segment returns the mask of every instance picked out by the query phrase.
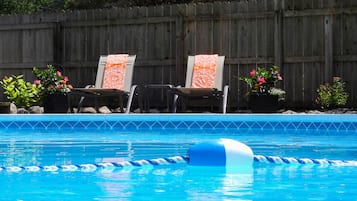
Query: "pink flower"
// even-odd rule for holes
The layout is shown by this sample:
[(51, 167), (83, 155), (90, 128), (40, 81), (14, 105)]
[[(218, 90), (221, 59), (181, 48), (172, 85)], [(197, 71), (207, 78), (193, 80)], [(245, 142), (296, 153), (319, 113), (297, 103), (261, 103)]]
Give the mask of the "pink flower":
[(257, 78), (257, 80), (259, 83), (260, 84), (264, 84), (266, 82), (264, 77), (261, 77), (261, 76)]
[(70, 81), (69, 80), (69, 79), (66, 75), (64, 78), (65, 83), (66, 82)]
[(256, 72), (254, 68), (250, 73), (251, 78), (252, 77), (255, 76)]
[(279, 74), (278, 79), (279, 80), (283, 80), (283, 79)]
[(62, 73), (59, 71), (57, 71), (57, 76), (62, 76)]
[(41, 84), (41, 81), (39, 80), (34, 80), (34, 84), (37, 85)]

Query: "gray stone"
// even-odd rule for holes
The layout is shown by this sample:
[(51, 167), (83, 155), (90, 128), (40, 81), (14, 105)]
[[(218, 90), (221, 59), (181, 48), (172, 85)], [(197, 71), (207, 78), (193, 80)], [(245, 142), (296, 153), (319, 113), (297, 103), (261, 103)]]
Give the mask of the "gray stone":
[[(148, 112), (153, 113), (159, 113), (161, 112), (157, 109), (153, 108), (148, 110), (150, 111)], [(137, 112), (138, 112), (139, 114), (140, 110), (139, 108)]]
[[(131, 112), (135, 113), (140, 113), (140, 108), (136, 108), (136, 109)], [(125, 109), (124, 110), (125, 112)]]
[(10, 103), (10, 114), (16, 114), (18, 113), (17, 109), (18, 110), (15, 104), (14, 103)]
[(29, 108), (29, 112), (35, 114), (39, 114), (44, 113), (44, 108), (39, 106), (33, 106)]
[(298, 113), (292, 110), (287, 110), (282, 112), (284, 114), (294, 114)]
[(347, 111), (346, 114), (357, 114), (357, 111)]
[(310, 110), (305, 113), (312, 114), (322, 114), (324, 113), (318, 110)]
[(110, 109), (106, 106), (103, 106), (98, 109), (99, 113), (108, 114), (112, 113)]
[[(114, 111), (112, 112), (117, 113), (122, 113), (121, 110), (121, 109), (122, 108), (118, 107), (112, 110)], [(124, 107), (124, 111), (125, 113), (125, 109)], [(135, 114), (135, 111), (134, 112)]]
[(29, 114), (30, 113), (27, 109), (23, 108), (18, 108), (17, 111), (18, 114)]
[(81, 113), (97, 113), (96, 109), (93, 107), (84, 107), (83, 109), (82, 107)]

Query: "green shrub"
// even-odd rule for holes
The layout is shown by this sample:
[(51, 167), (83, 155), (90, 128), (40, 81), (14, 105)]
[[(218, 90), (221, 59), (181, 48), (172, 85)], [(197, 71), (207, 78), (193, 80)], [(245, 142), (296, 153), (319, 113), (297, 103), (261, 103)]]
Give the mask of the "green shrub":
[(348, 94), (345, 91), (345, 82), (344, 82), (338, 77), (334, 77), (333, 84), (331, 85), (328, 83), (319, 86), (317, 90), (318, 96), (316, 100), (316, 102), (322, 109), (335, 108), (344, 106), (347, 102), (348, 98)]
[(5, 77), (2, 81), (1, 79), (0, 84), (4, 90), (4, 94), (6, 95), (8, 100), (13, 103), (18, 107), (23, 107), (27, 108), (31, 107), (34, 103), (36, 103), (40, 101), (40, 93), (42, 89), (42, 85), (38, 84), (33, 84), (24, 80), (22, 75), (17, 76), (13, 75), (9, 77)]

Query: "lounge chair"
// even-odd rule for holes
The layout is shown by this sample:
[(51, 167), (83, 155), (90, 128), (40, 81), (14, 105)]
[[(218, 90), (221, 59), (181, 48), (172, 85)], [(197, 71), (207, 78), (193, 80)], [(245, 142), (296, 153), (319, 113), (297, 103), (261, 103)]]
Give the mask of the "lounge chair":
[[(132, 85), (132, 81), (134, 65), (136, 57), (135, 55), (131, 56), (124, 54), (118, 54), (114, 55), (110, 55), (100, 56), (97, 72), (95, 85), (90, 85), (83, 88), (72, 88), (70, 95), (81, 96), (80, 100), (78, 104), (78, 108), (77, 112), (81, 112), (83, 101), (88, 97), (94, 97), (96, 110), (98, 111), (98, 107), (97, 98), (104, 97), (119, 97), (119, 106), (121, 112), (129, 113), (131, 109), (133, 98), (136, 93), (137, 85)], [(126, 108), (124, 108), (124, 99), (127, 98)], [(71, 106), (71, 110), (73, 113), (73, 109)]]
[(177, 109), (177, 104), (180, 100), (182, 109), (185, 112), (189, 99), (203, 99), (212, 100), (221, 103), (219, 107), (222, 113), (226, 113), (227, 103), (228, 90), (229, 88), (227, 84), (223, 89), (223, 75), (224, 61), (225, 57), (216, 55), (198, 55), (194, 56), (189, 56), (187, 66), (186, 80), (185, 87), (181, 87), (179, 86), (170, 91), (174, 94), (173, 111), (175, 113)]

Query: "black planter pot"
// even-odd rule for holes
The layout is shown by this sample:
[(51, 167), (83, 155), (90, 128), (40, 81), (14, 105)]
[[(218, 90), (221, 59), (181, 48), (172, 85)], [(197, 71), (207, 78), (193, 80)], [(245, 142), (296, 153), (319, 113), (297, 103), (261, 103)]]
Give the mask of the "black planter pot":
[(68, 98), (67, 94), (63, 93), (65, 94), (49, 94), (45, 97), (44, 102), (44, 112), (47, 113), (67, 113), (69, 108), (68, 105)]
[(10, 102), (0, 102), (0, 113), (10, 113)]
[(249, 98), (249, 105), (252, 112), (257, 113), (272, 113), (277, 112), (280, 108), (280, 104), (278, 98), (280, 98), (276, 95), (263, 94), (261, 95), (250, 95)]

